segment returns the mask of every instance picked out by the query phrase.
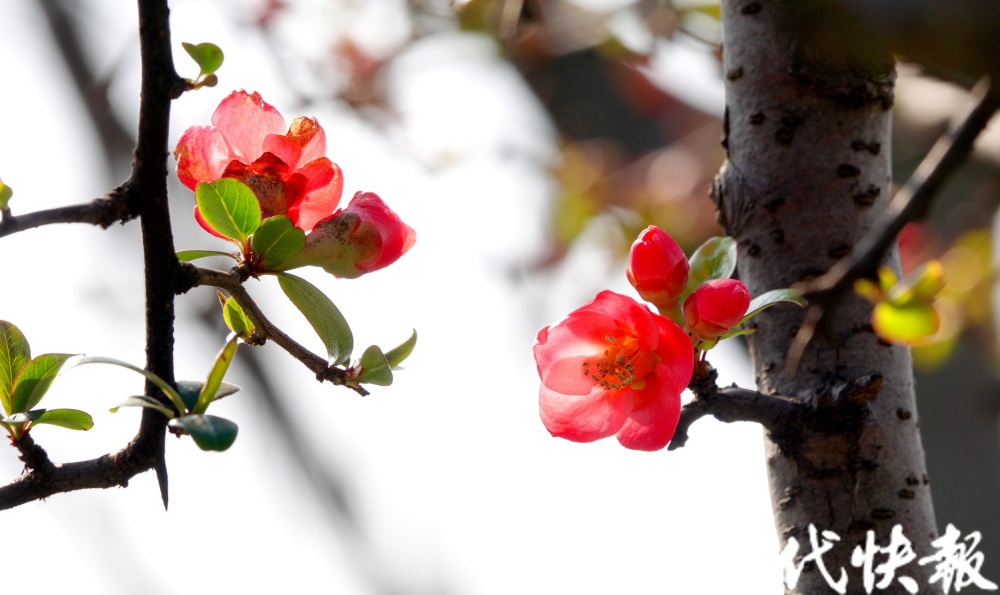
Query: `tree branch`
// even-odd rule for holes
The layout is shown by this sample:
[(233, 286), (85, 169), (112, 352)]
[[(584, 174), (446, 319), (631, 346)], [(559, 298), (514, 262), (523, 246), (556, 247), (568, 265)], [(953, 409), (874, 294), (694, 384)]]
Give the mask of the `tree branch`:
[(8, 212), (0, 212), (0, 238), (19, 232), (51, 224), (70, 223), (87, 223), (106, 229), (116, 222), (125, 223), (139, 215), (138, 206), (129, 194), (119, 188), (104, 198), (99, 198), (86, 203), (61, 207), (14, 216)]
[(256, 327), (253, 340), (260, 339), (259, 344), (268, 339), (272, 340), (316, 375), (317, 380), (330, 382), (335, 385), (344, 385), (364, 396), (370, 393), (363, 388), (344, 383), (347, 375), (344, 369), (331, 365), (327, 359), (315, 354), (301, 345), (269, 321), (243, 286), (240, 274), (235, 271), (227, 272), (184, 264), (185, 278), (189, 285), (180, 287), (181, 293), (191, 287), (208, 285), (225, 290), (235, 299)]
[(728, 423), (739, 421), (746, 421), (759, 423), (770, 432), (792, 423), (804, 414), (804, 406), (792, 400), (781, 397), (765, 395), (756, 391), (733, 386), (720, 389), (717, 385), (717, 372), (708, 362), (697, 362), (689, 387), (695, 395), (695, 399), (682, 408), (679, 421), (673, 437), (669, 443), (668, 450), (684, 447), (688, 439), (688, 430), (693, 423), (707, 415), (711, 415), (721, 421)]
[(978, 100), (961, 121), (938, 140), (901, 190), (897, 192), (881, 221), (860, 241), (850, 253), (838, 262), (825, 274), (798, 286), (810, 304), (809, 309), (790, 349), (787, 361), (790, 370), (794, 370), (806, 347), (824, 318), (852, 287), (855, 280), (864, 277), (873, 278), (879, 265), (900, 232), (907, 223), (923, 218), (944, 182), (966, 159), (971, 152), (976, 140), (1000, 106), (1000, 91), (984, 77), (971, 92)]
[[(180, 269), (174, 251), (167, 200), (166, 163), (170, 102), (184, 91), (184, 83), (174, 70), (170, 46), (169, 13), (166, 0), (138, 0), (140, 49), (142, 70), (138, 132), (131, 178), (112, 193), (131, 211), (139, 213), (142, 228), (146, 291), (146, 369), (173, 384), (174, 281)], [(119, 452), (80, 462), (53, 466), (44, 451), (29, 437), (23, 437), (18, 445), (27, 466), (26, 473), (0, 490), (0, 511), (59, 493), (83, 489), (125, 486), (130, 478), (149, 469), (156, 471), (164, 506), (167, 507), (167, 483), (164, 446), (167, 418), (155, 411), (145, 408), (136, 437)], [(26, 217), (28, 222), (59, 218), (51, 214)], [(147, 382), (146, 395), (159, 395), (159, 390)], [(88, 205), (80, 205), (76, 213), (88, 213)], [(9, 223), (13, 218), (7, 217), (3, 224), (13, 227), (24, 224)], [(91, 202), (89, 209), (101, 210)]]

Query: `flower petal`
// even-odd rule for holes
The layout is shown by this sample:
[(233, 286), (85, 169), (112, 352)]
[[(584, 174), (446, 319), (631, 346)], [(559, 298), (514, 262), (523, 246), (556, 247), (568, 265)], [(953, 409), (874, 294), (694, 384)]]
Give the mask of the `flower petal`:
[(663, 316), (654, 317), (659, 336), (659, 344), (656, 350), (661, 359), (654, 369), (654, 374), (660, 381), (668, 392), (679, 394), (688, 387), (693, 372), (694, 358), (693, 346), (689, 337), (677, 324)]
[(217, 129), (209, 127), (191, 127), (183, 133), (174, 152), (177, 163), (177, 175), (182, 184), (193, 191), (199, 182), (211, 182), (221, 177), (222, 173), (226, 167), (235, 157), (230, 151), (224, 139)]
[(541, 420), (551, 435), (578, 442), (588, 442), (613, 435), (622, 427), (633, 407), (633, 392), (629, 389), (618, 391), (608, 391), (596, 385), (590, 392), (584, 395), (568, 395), (556, 392), (542, 385), (539, 394), (539, 407)]
[(330, 216), (335, 210), (341, 199), (343, 187), (343, 177), (342, 172), (338, 165), (324, 157), (310, 162), (298, 170), (297, 174), (303, 176), (306, 180), (304, 196), (300, 202), (289, 207), (288, 216), (299, 228), (307, 232), (311, 231), (319, 221)]
[(268, 151), (273, 153), (294, 169), (302, 165), (323, 157), (326, 149), (325, 133), (314, 118), (299, 117), (294, 119), (286, 135), (270, 134), (263, 141), (263, 151)]
[(629, 336), (638, 339), (640, 349), (651, 350), (656, 347), (656, 328), (653, 318), (653, 314), (646, 306), (639, 303), (630, 297), (607, 290), (600, 292), (593, 301), (580, 308), (577, 312), (591, 312), (605, 317), (614, 322), (616, 326), (616, 332), (606, 334), (618, 338)]
[[(637, 404), (616, 435), (619, 442), (627, 448), (635, 450), (652, 451), (661, 449), (667, 445), (675, 432), (681, 408), (679, 394), (665, 390), (651, 377), (643, 391), (637, 391), (636, 400)], [(659, 392), (656, 395), (639, 395), (647, 391)], [(652, 396), (644, 400), (642, 396)]]
[(233, 92), (222, 101), (212, 116), (212, 123), (221, 133), (227, 142), (234, 157), (248, 164), (254, 161), (261, 156), (264, 139), (270, 134), (282, 134), (285, 129), (284, 120), (275, 108), (263, 101), (259, 93), (249, 94), (242, 90)]

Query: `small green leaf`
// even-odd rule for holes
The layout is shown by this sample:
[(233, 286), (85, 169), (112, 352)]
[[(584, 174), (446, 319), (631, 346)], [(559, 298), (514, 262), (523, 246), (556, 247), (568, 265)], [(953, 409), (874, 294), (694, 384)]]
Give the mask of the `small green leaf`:
[(282, 262), (298, 253), (305, 245), (305, 235), (304, 231), (296, 227), (288, 217), (282, 216), (275, 216), (264, 220), (251, 239), (251, 246), (264, 269), (273, 270)]
[[(181, 380), (177, 382), (177, 389), (183, 399), (188, 411), (191, 411), (195, 406), (205, 384), (203, 381)], [(233, 394), (241, 390), (240, 387), (230, 383), (222, 382), (212, 400), (213, 401), (220, 399)]]
[(878, 336), (890, 342), (898, 344), (918, 345), (939, 331), (941, 321), (940, 316), (932, 304), (925, 302), (915, 301), (905, 306), (897, 306), (889, 302), (881, 302), (875, 306), (872, 317), (873, 328)]
[(211, 43), (206, 42), (197, 44), (193, 44), (182, 42), (182, 46), (189, 55), (200, 67), (200, 76), (208, 75), (216, 71), (222, 65), (224, 58), (222, 50), (217, 46)]
[(168, 425), (191, 435), (198, 447), (207, 451), (225, 451), (231, 446), (237, 437), (238, 425), (227, 419), (210, 415), (193, 415), (193, 414), (170, 420)]
[(251, 336), (255, 330), (255, 326), (235, 299), (234, 297), (230, 297), (223, 303), (223, 313), (225, 321), (229, 329), (239, 337), (245, 339)]
[(417, 338), (417, 333), (414, 328), (410, 337), (405, 342), (385, 353), (385, 358), (391, 368), (396, 368), (411, 354), (416, 344)]
[(766, 292), (753, 299), (750, 303), (746, 314), (741, 320), (737, 327), (746, 322), (764, 310), (776, 304), (784, 302), (797, 304), (801, 307), (805, 307), (808, 303), (801, 295), (799, 291), (791, 288), (785, 288), (783, 289), (777, 289)]
[(261, 221), (260, 205), (254, 193), (243, 183), (233, 179), (225, 178), (208, 183), (199, 183), (196, 187), (196, 200), (201, 217), (218, 233), (245, 246), (248, 236), (257, 230)]
[(9, 322), (0, 320), (0, 404), (7, 415), (14, 413), (11, 408), (11, 395), (15, 377), (30, 360), (30, 347), (25, 337), (17, 327)]
[(347, 321), (332, 301), (317, 288), (302, 278), (286, 273), (280, 273), (278, 277), (279, 284), (286, 295), (307, 319), (325, 345), (330, 360), (335, 366), (345, 363), (350, 359), (353, 348), (353, 336)]
[(378, 346), (372, 345), (365, 350), (360, 360), (359, 365), (361, 368), (361, 372), (357, 379), (359, 383), (379, 385), (380, 386), (388, 386), (392, 384), (393, 378), (392, 372), (386, 357)]
[(204, 413), (209, 405), (216, 397), (222, 384), (222, 380), (229, 368), (238, 346), (237, 337), (233, 336), (219, 352), (202, 388), (195, 405), (190, 411), (194, 414), (199, 415)]
[(177, 252), (176, 255), (177, 259), (182, 262), (190, 262), (198, 259), (215, 256), (222, 256), (234, 259), (238, 259), (238, 254), (220, 251), (204, 250), (183, 250)]
[(66, 360), (74, 356), (70, 354), (43, 354), (33, 359), (21, 369), (14, 381), (10, 401), (11, 413), (25, 412), (35, 407), (47, 391)]
[(93, 363), (102, 363), (114, 365), (131, 370), (142, 375), (165, 394), (180, 414), (186, 411), (184, 401), (178, 392), (157, 375), (144, 369), (114, 358), (99, 356), (87, 356), (75, 360), (72, 365), (74, 367), (81, 365)]
[(41, 414), (34, 418), (31, 423), (32, 427), (43, 424), (53, 425), (73, 430), (80, 430), (85, 431), (91, 429), (94, 424), (91, 415), (83, 411), (72, 409), (52, 409), (46, 410), (42, 409), (29, 412), (30, 414), (40, 410)]
[(109, 412), (116, 413), (120, 408), (127, 407), (133, 407), (148, 408), (156, 410), (160, 412), (170, 419), (176, 416), (175, 412), (166, 407), (154, 398), (145, 395), (129, 396), (126, 400), (111, 408)]
[(735, 270), (737, 255), (736, 241), (730, 236), (711, 238), (701, 245), (689, 259), (690, 269), (687, 285), (678, 303), (682, 306), (687, 297), (706, 280), (729, 278)]
[(9, 208), (8, 204), (13, 192), (11, 188), (5, 184), (0, 179), (0, 211), (5, 211)]

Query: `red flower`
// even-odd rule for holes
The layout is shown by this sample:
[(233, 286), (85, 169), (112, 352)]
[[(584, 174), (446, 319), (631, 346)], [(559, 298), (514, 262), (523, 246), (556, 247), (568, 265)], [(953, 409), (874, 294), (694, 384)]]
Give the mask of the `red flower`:
[[(321, 219), (333, 212), (341, 198), (343, 180), (340, 168), (324, 156), (326, 148), (325, 133), (314, 118), (296, 118), (286, 132), (284, 119), (272, 106), (263, 101), (259, 93), (232, 92), (222, 101), (212, 116), (212, 126), (189, 128), (180, 139), (174, 153), (178, 163), (177, 174), (181, 182), (193, 192), (199, 182), (210, 182), (222, 178), (238, 179), (252, 189), (258, 199), (264, 218), (279, 215), (287, 215), (296, 226), (308, 232)], [(202, 218), (196, 206), (195, 216), (201, 226), (214, 235), (218, 235)]]
[(358, 192), (347, 207), (320, 221), (306, 237), (306, 245), (299, 253), (281, 264), (283, 270), (309, 265), (318, 266), (337, 277), (354, 278), (385, 267), (393, 263), (409, 250), (415, 242), (416, 236), (415, 231), (407, 225), (374, 193)]
[(587, 442), (614, 435), (624, 447), (639, 450), (657, 450), (665, 447), (672, 437), (679, 418), (681, 393), (689, 383), (693, 368), (693, 348), (690, 340), (676, 324), (629, 297), (604, 290), (590, 303), (571, 313), (564, 319), (539, 331), (533, 350), (541, 382), (540, 411), (542, 422), (552, 435), (579, 442)]
[(678, 298), (686, 286), (689, 270), (689, 263), (680, 247), (666, 232), (655, 226), (649, 226), (639, 236), (631, 248), (626, 274), (630, 282), (643, 299), (655, 305), (663, 314), (666, 309), (676, 306)]
[(732, 279), (715, 279), (707, 281), (697, 288), (683, 303), (683, 314), (687, 329), (703, 341), (710, 341), (728, 333), (746, 314), (750, 301), (750, 293), (742, 282)]

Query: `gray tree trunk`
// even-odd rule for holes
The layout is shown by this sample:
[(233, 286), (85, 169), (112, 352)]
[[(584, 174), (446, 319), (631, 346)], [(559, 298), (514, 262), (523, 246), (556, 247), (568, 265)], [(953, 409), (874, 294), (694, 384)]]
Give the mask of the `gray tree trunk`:
[[(771, 289), (786, 287), (824, 273), (873, 226), (891, 195), (890, 144), (893, 66), (887, 54), (876, 60), (820, 55), (786, 14), (794, 3), (780, 0), (723, 0), (724, 72), (726, 77), (728, 162), (718, 176), (714, 195), (723, 225), (739, 244), (739, 275), (754, 296)], [(910, 354), (907, 348), (889, 346), (872, 333), (869, 306), (853, 294), (835, 312), (826, 331), (813, 338), (794, 372), (786, 368), (787, 353), (804, 314), (800, 309), (780, 305), (759, 317), (757, 332), (748, 339), (758, 387), (762, 393), (790, 397), (814, 407), (815, 414), (801, 427), (791, 427), (768, 435), (766, 453), (776, 527), (782, 548), (792, 537), (798, 541), (800, 557), (811, 553), (808, 526), (835, 533), (840, 539), (822, 558), (834, 581), (847, 571), (847, 593), (864, 593), (862, 570), (851, 565), (852, 550), (873, 530), (879, 545), (888, 546), (893, 525), (900, 524), (919, 558), (934, 552), (929, 543), (937, 533), (916, 408)], [(831, 593), (829, 581), (815, 564), (806, 564), (793, 593)], [(928, 581), (934, 567), (911, 562), (895, 574), (913, 578), (923, 592), (935, 591)], [(897, 580), (879, 593), (907, 593)], [(895, 253), (888, 262), (898, 267)]]

